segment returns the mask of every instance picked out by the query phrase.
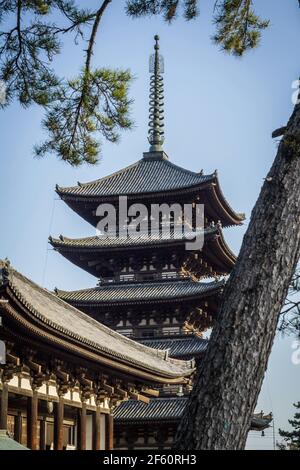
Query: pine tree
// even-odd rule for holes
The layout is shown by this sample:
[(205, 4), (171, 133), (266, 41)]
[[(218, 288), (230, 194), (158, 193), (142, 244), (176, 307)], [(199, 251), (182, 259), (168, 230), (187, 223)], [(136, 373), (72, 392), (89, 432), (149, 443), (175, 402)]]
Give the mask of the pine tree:
[(289, 432), (290, 431), (284, 431), (280, 429), (279, 428), (279, 432), (280, 436), (284, 438), (284, 443), (282, 443), (278, 445), (279, 449), (300, 450), (300, 402), (296, 403), (292, 405), (299, 411), (296, 411), (294, 415), (294, 419), (288, 420), (289, 424), (292, 426), (293, 430)]
[[(34, 104), (44, 107), (45, 115), (42, 123), (48, 137), (39, 145), (35, 145), (35, 155), (42, 157), (52, 152), (64, 161), (76, 166), (85, 162), (93, 165), (98, 161), (101, 148), (100, 136), (113, 143), (119, 140), (121, 130), (131, 129), (129, 89), (132, 77), (128, 70), (117, 70), (92, 66), (93, 52), (103, 16), (108, 12), (112, 0), (99, 0), (99, 7), (95, 10), (86, 9), (86, 2), (71, 0), (1, 0), (0, 5), (0, 87), (4, 82), (6, 89), (6, 100), (0, 99), (0, 108), (6, 108), (15, 98), (24, 108)], [(268, 26), (268, 21), (262, 20), (254, 13), (251, 0), (216, 0), (213, 19), (216, 26), (214, 40), (223, 50), (236, 55), (242, 55), (248, 50), (257, 46), (262, 30)], [(131, 18), (135, 18), (147, 15), (162, 15), (166, 21), (171, 22), (177, 17), (180, 10), (187, 21), (195, 19), (199, 13), (199, 0), (129, 0), (120, 4)], [(74, 36), (74, 44), (84, 44), (85, 56), (79, 76), (70, 79), (63, 79), (57, 76), (53, 64), (55, 57), (62, 53), (63, 39), (68, 35)], [(6, 29), (6, 23), (11, 27)]]
[(205, 356), (199, 367), (197, 377), (181, 422), (179, 427), (175, 445), (176, 450), (239, 450), (244, 448), (246, 441), (252, 414), (255, 408), (268, 362), (278, 324), (278, 319), (300, 256), (300, 99), (285, 128), (276, 157), (263, 185), (258, 199), (252, 212), (251, 217), (236, 264), (225, 287), (217, 322), (214, 326)]

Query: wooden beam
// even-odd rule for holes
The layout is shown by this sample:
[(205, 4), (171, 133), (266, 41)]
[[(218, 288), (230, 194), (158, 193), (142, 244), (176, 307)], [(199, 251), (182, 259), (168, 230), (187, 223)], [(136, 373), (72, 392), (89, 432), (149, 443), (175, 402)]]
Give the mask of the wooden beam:
[(144, 394), (155, 397), (159, 397), (160, 393), (159, 390), (156, 390), (148, 388), (143, 388), (142, 390), (143, 394)]
[(129, 396), (133, 399), (143, 402), (147, 404), (149, 404), (150, 400), (149, 398), (142, 395), (136, 392), (129, 392)]
[(63, 450), (64, 428), (63, 429), (64, 411), (64, 398), (63, 396), (59, 396), (59, 402), (54, 404), (54, 450)]
[(46, 418), (43, 418), (40, 422), (40, 449), (41, 451), (45, 451), (46, 449), (47, 427), (47, 423)]
[(7, 428), (7, 424), (8, 404), (8, 386), (7, 382), (4, 382), (2, 387), (1, 400), (0, 422), (0, 429), (2, 430), (6, 430)]
[(105, 383), (102, 383), (101, 386), (101, 388), (107, 392), (108, 392), (109, 395), (113, 395), (114, 393), (114, 387), (111, 386)]
[(106, 414), (105, 417), (105, 450), (113, 450), (114, 428), (114, 422), (113, 415), (111, 414)]
[(32, 370), (37, 374), (41, 374), (42, 370), (42, 365), (35, 362), (31, 360), (28, 360), (27, 363), (31, 370)]
[(82, 402), (82, 408), (78, 409), (77, 420), (77, 450), (86, 450), (86, 417), (87, 413), (86, 402)]
[(124, 390), (119, 387), (115, 387), (114, 392), (116, 395), (124, 399), (127, 398), (128, 394), (127, 391)]
[(36, 389), (34, 389), (32, 397), (28, 397), (27, 402), (27, 446), (32, 450), (38, 450), (37, 426), (38, 424), (38, 394)]
[(93, 414), (93, 450), (97, 451), (101, 449), (101, 416), (100, 407), (101, 406), (97, 405), (96, 410)]
[(23, 421), (21, 412), (17, 412), (19, 413), (14, 417), (14, 440), (21, 444), (22, 441), (22, 423)]
[(20, 366), (20, 358), (15, 356), (10, 353), (7, 353), (7, 363), (10, 363), (15, 365), (16, 366)]

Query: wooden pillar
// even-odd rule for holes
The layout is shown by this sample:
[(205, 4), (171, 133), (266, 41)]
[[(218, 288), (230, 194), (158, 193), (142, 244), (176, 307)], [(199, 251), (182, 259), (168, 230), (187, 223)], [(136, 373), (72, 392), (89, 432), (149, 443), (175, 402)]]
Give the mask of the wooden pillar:
[(93, 414), (93, 450), (100, 450), (101, 446), (101, 416), (100, 407), (98, 404), (96, 410)]
[(54, 416), (54, 450), (63, 450), (64, 438), (64, 429), (63, 425), (64, 415), (64, 398), (62, 394), (61, 396), (60, 394), (58, 403), (55, 403)]
[(1, 401), (0, 424), (0, 429), (2, 430), (6, 430), (7, 428), (7, 424), (8, 404), (8, 384), (7, 382), (3, 382), (2, 386)]
[(38, 450), (38, 438), (37, 434), (38, 424), (38, 394), (36, 389), (33, 389), (33, 393), (32, 397), (28, 397), (27, 402), (27, 446), (32, 450)]
[(17, 412), (19, 413), (14, 417), (14, 440), (20, 443), (22, 442), (22, 424), (23, 420), (22, 417), (21, 412)]
[(77, 450), (86, 450), (86, 417), (87, 413), (86, 406), (86, 402), (84, 401), (83, 400), (81, 409), (78, 409), (77, 420)]
[(114, 422), (113, 415), (111, 414), (106, 414), (105, 417), (105, 438), (106, 436), (105, 443), (105, 449), (108, 450), (113, 450), (114, 427)]
[(43, 418), (40, 422), (40, 447), (39, 445), (40, 450), (46, 450), (46, 446), (47, 430), (47, 423), (46, 418)]

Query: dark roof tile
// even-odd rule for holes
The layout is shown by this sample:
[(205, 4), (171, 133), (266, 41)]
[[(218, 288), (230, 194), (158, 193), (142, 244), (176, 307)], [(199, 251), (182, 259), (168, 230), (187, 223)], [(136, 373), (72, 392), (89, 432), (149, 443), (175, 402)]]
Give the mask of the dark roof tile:
[(215, 281), (207, 283), (188, 280), (174, 280), (170, 281), (140, 282), (132, 283), (124, 282), (120, 283), (104, 284), (99, 287), (75, 291), (65, 292), (67, 291), (56, 290), (57, 296), (68, 302), (77, 304), (92, 303), (124, 303), (140, 301), (172, 299), (191, 297), (203, 296), (219, 290), (224, 286), (225, 281)]
[(192, 357), (197, 356), (204, 353), (206, 349), (208, 344), (208, 340), (195, 335), (186, 335), (182, 337), (164, 338), (138, 339), (138, 342), (154, 349), (168, 350), (170, 357)]
[(110, 175), (104, 177), (95, 181), (83, 184), (81, 183), (77, 186), (73, 187), (63, 188), (57, 187), (58, 194), (62, 195), (95, 197), (121, 195), (155, 192), (178, 189), (198, 185), (206, 182), (211, 181), (215, 178), (215, 174), (209, 175), (204, 175), (201, 173), (196, 173), (182, 168), (170, 162), (166, 159), (141, 159), (135, 163)]

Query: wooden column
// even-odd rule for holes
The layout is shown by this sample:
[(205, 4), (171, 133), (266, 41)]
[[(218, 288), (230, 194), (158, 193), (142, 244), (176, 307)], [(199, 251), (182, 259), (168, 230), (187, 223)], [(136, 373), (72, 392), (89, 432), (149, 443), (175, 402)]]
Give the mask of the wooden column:
[(87, 413), (86, 406), (86, 401), (84, 401), (83, 400), (81, 409), (78, 409), (77, 420), (77, 450), (86, 450), (86, 417)]
[(55, 403), (54, 416), (54, 450), (63, 450), (64, 438), (64, 429), (63, 425), (64, 415), (64, 398), (62, 394), (61, 396), (60, 394), (58, 403)]
[(22, 442), (22, 423), (23, 421), (22, 416), (20, 412), (18, 412), (14, 419), (14, 440), (20, 443)]
[(96, 412), (93, 413), (93, 450), (100, 450), (101, 446), (101, 416), (100, 407), (101, 406), (97, 405)]
[(47, 430), (47, 422), (45, 418), (43, 418), (40, 422), (40, 447), (39, 445), (40, 450), (46, 450), (46, 446)]
[(32, 450), (38, 450), (38, 437), (37, 433), (38, 425), (38, 394), (36, 389), (33, 389), (33, 393), (32, 397), (28, 397), (27, 402), (27, 446)]
[(108, 450), (113, 450), (114, 427), (114, 422), (113, 415), (111, 414), (106, 414), (105, 417), (105, 438), (106, 436), (105, 443), (105, 449)]
[(0, 429), (2, 430), (6, 430), (7, 428), (7, 424), (8, 404), (8, 384), (7, 382), (3, 382), (2, 386), (1, 401), (0, 421)]

